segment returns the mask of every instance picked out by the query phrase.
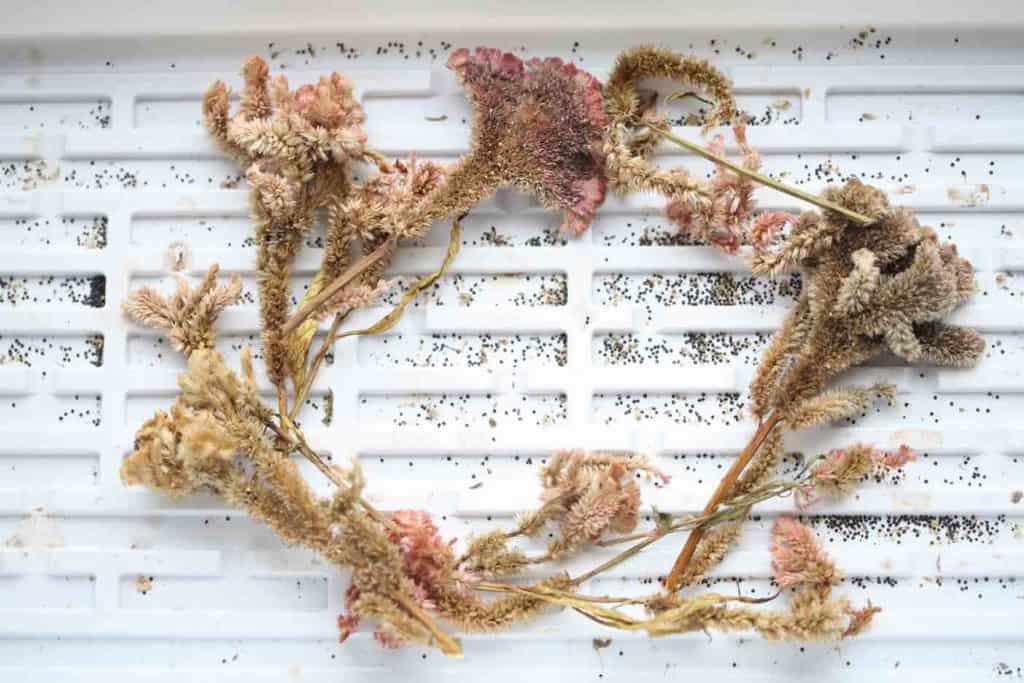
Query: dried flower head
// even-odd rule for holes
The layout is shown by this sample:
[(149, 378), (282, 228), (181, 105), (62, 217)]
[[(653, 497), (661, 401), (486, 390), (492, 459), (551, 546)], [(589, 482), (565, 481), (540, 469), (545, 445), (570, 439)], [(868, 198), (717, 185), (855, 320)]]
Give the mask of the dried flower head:
[(292, 92), (286, 77), (280, 75), (271, 81), (267, 64), (262, 58), (253, 55), (243, 64), (242, 73), (245, 83), (239, 112), (231, 117), (228, 89), (222, 81), (215, 82), (208, 90), (204, 99), (203, 109), (208, 128), (217, 143), (229, 154), (250, 164), (258, 160), (277, 160), (284, 173), (299, 169), (309, 172), (322, 169), (325, 163), (340, 163), (359, 158), (365, 153), (366, 136), (361, 127), (365, 117), (362, 107), (355, 98), (351, 83), (341, 74), (335, 73), (321, 78), (317, 84), (303, 86)]
[(792, 225), (798, 216), (785, 212), (773, 211), (766, 211), (757, 215), (751, 223), (748, 233), (748, 238), (751, 244), (760, 249), (765, 249), (771, 246), (782, 233), (786, 225)]
[(430, 225), (423, 220), (428, 197), (444, 183), (445, 169), (436, 162), (418, 159), (414, 153), (407, 162), (397, 161), (382, 172), (374, 175), (329, 209), (329, 235), (336, 235), (337, 248), (329, 239), (328, 248), (328, 261), (337, 258), (331, 249), (339, 251), (357, 238), (374, 244), (392, 235), (405, 240), (420, 237)]
[(212, 348), (216, 340), (215, 322), (225, 308), (236, 303), (240, 297), (242, 285), (241, 280), (237, 274), (225, 285), (217, 285), (218, 264), (214, 264), (209, 269), (202, 283), (194, 289), (183, 276), (176, 275), (178, 283), (175, 293), (169, 297), (164, 297), (151, 287), (143, 287), (132, 291), (122, 304), (122, 309), (128, 317), (144, 325), (167, 331), (173, 347), (187, 355), (198, 349)]
[(398, 544), (403, 556), (403, 571), (427, 596), (452, 570), (455, 560), (452, 550), (453, 539), (447, 542), (442, 539), (429, 513), (417, 510), (398, 510), (390, 514), (392, 525), (388, 530), (388, 534), (392, 541)]
[[(654, 99), (642, 95), (639, 85), (643, 79), (669, 79), (706, 93), (715, 102), (706, 119), (705, 132), (715, 125), (737, 122), (737, 110), (730, 81), (707, 61), (652, 46), (643, 46), (620, 53), (605, 90), (605, 107), (611, 119), (604, 145), (609, 177), (621, 193), (644, 191), (656, 192), (669, 200), (665, 210), (670, 220), (695, 237), (705, 239), (733, 253), (740, 245), (741, 232), (738, 227), (752, 208), (750, 181), (719, 167), (711, 183), (692, 175), (682, 168), (662, 169), (648, 161), (661, 137), (658, 131), (670, 129), (670, 122), (654, 110)], [(744, 155), (744, 163), (757, 167), (761, 161), (747, 144), (742, 125), (737, 125), (735, 131)], [(717, 137), (710, 146), (721, 152), (722, 141)]]
[(806, 584), (816, 587), (829, 587), (839, 582), (842, 576), (820, 545), (812, 530), (792, 517), (780, 517), (773, 525), (771, 534), (772, 540), (771, 551), (773, 576), (781, 587), (790, 588)]
[(608, 530), (626, 534), (636, 528), (639, 519), (640, 492), (633, 473), (643, 471), (667, 481), (668, 477), (659, 471), (642, 455), (621, 455), (599, 452), (588, 454), (581, 450), (556, 452), (542, 472), (543, 489), (541, 498), (545, 503), (543, 510), (546, 517), (559, 520), (562, 538), (552, 544), (552, 553), (558, 555), (570, 552), (599, 539)]
[(762, 418), (774, 409), (787, 413), (821, 393), (829, 380), (843, 370), (866, 361), (887, 349), (909, 361), (963, 367), (975, 364), (985, 345), (975, 330), (947, 325), (942, 320), (973, 293), (973, 269), (950, 244), (941, 245), (934, 231), (919, 224), (908, 210), (890, 207), (883, 192), (852, 179), (843, 187), (826, 190), (827, 199), (876, 219), (868, 226), (853, 223), (834, 212), (801, 214), (780, 247), (754, 252), (753, 267), (756, 273), (774, 274), (799, 266), (805, 275), (801, 297), (767, 350), (751, 388), (755, 414)]
[(508, 184), (534, 196), (547, 208), (564, 213), (563, 229), (576, 234), (587, 229), (605, 196), (606, 180), (602, 145), (607, 119), (602, 104), (601, 84), (592, 75), (557, 58), (522, 60), (514, 54), (480, 46), (473, 51), (462, 47), (451, 54), (448, 64), (465, 87), (474, 109), (471, 153), (456, 166), (444, 197), (438, 197), (438, 205), (448, 205), (445, 215), (455, 215), (493, 192), (498, 186)]
[(869, 475), (873, 475), (880, 480), (886, 470), (897, 470), (916, 459), (916, 455), (910, 447), (904, 444), (894, 451), (885, 451), (863, 444), (856, 444), (846, 448), (834, 449), (813, 466), (807, 484), (797, 489), (796, 500), (798, 507), (805, 508), (823, 496), (839, 498), (849, 494)]
[[(703, 240), (730, 254), (736, 254), (743, 241), (755, 203), (753, 197), (755, 185), (749, 177), (730, 170), (718, 164), (705, 196), (686, 193), (671, 197), (666, 209), (667, 216), (689, 235)], [(732, 127), (743, 157), (742, 165), (750, 171), (759, 171), (761, 162), (760, 155), (750, 147), (746, 137), (745, 126), (739, 122)], [(719, 156), (724, 156), (724, 137), (717, 134), (708, 146), (709, 150)]]

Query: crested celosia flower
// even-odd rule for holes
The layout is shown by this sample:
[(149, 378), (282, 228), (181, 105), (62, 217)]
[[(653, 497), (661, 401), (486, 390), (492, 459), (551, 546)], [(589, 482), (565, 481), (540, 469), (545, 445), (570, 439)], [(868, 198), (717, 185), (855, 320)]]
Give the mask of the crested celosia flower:
[(774, 578), (783, 589), (805, 584), (822, 587), (828, 587), (838, 582), (841, 576), (831, 559), (821, 547), (812, 530), (794, 518), (789, 516), (779, 518), (772, 527), (771, 535), (772, 543), (770, 550), (772, 558), (771, 566)]
[(522, 60), (515, 55), (493, 48), (478, 47), (474, 52), (464, 48), (452, 52), (448, 64), (465, 86), (475, 110), (472, 157), (480, 164), (479, 170), (499, 184), (510, 184), (537, 197), (545, 207), (565, 212), (564, 229), (577, 233), (584, 231), (592, 221), (597, 208), (604, 200), (607, 186), (602, 149), (603, 134), (608, 122), (603, 106), (601, 83), (588, 73), (557, 58)]

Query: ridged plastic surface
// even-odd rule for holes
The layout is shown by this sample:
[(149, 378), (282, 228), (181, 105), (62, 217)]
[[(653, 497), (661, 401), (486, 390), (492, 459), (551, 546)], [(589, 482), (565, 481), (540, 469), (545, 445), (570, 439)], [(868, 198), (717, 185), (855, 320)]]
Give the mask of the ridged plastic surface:
[[(522, 680), (793, 678), (821, 680), (971, 680), (1021, 678), (1024, 606), (1024, 423), (1024, 162), (1024, 50), (981, 32), (892, 33), (867, 27), (826, 33), (659, 35), (665, 45), (715, 58), (734, 78), (741, 102), (759, 121), (749, 134), (772, 174), (812, 190), (851, 174), (879, 184), (959, 247), (976, 264), (979, 293), (955, 318), (982, 330), (990, 345), (975, 371), (904, 367), (886, 360), (853, 374), (899, 382), (899, 402), (839, 427), (787, 439), (788, 449), (809, 454), (855, 441), (913, 446), (923, 455), (898, 482), (871, 483), (846, 503), (814, 508), (813, 523), (849, 577), (839, 590), (885, 608), (864, 638), (838, 644), (786, 644), (705, 633), (657, 640), (606, 630), (573, 613), (558, 613), (504, 635), (465, 638), (466, 660), (456, 663), (423, 648), (383, 653), (366, 633), (335, 643), (345, 578), (306, 552), (282, 547), (270, 532), (210, 498), (178, 502), (120, 484), (117, 470), (139, 423), (172, 401), (182, 360), (157, 333), (126, 323), (118, 308), (128, 289), (145, 282), (171, 288), (168, 266), (196, 276), (214, 262), (245, 280), (245, 302), (222, 318), (221, 350), (234, 360), (243, 344), (259, 344), (245, 183), (207, 140), (198, 120), (201, 92), (215, 78), (233, 78), (243, 55), (259, 51), (298, 84), (337, 67), (356, 82), (367, 111), (370, 140), (385, 153), (452, 160), (467, 148), (469, 110), (444, 63), (449, 47), (481, 43), (475, 36), (310, 39), (279, 44), (240, 39), (211, 50), (170, 44), (55, 45), (12, 58), (0, 80), (0, 539), (0, 679), (9, 681), (190, 680), (240, 681), (406, 679)], [(429, 508), (452, 536), (502, 523), (537, 501), (537, 467), (555, 447), (593, 447), (643, 450), (674, 476), (671, 487), (645, 491), (645, 503), (670, 512), (697, 511), (753, 430), (743, 395), (758, 355), (799, 289), (799, 279), (754, 280), (736, 260), (701, 246), (679, 245), (656, 197), (609, 198), (591, 230), (577, 239), (557, 235), (559, 219), (512, 192), (502, 192), (464, 220), (463, 245), (449, 275), (386, 335), (339, 342), (303, 413), (310, 441), (336, 460), (359, 456), (379, 506)], [(768, 527), (792, 501), (763, 505), (735, 552), (710, 579), (716, 590), (769, 593)], [(490, 36), (501, 46), (576, 59), (602, 78), (616, 51), (642, 39), (592, 35)], [(652, 591), (684, 539), (669, 539), (587, 587), (590, 592)], [(444, 252), (448, 226), (440, 225), (422, 244), (402, 248), (392, 271), (405, 279), (436, 269)], [(320, 263), (315, 234), (297, 262), (297, 293)], [(666, 146), (658, 162), (710, 169)], [(762, 192), (765, 208), (803, 208), (780, 194)], [(605, 556), (591, 552), (568, 568), (587, 568)]]

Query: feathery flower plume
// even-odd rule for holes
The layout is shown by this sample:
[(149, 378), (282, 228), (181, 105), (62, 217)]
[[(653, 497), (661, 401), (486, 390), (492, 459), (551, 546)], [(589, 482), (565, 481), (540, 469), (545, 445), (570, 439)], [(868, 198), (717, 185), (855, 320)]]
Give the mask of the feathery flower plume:
[(861, 443), (845, 448), (832, 450), (812, 468), (808, 482), (796, 490), (795, 497), (798, 508), (805, 509), (823, 496), (839, 498), (849, 494), (869, 475), (874, 474), (880, 477), (885, 469), (893, 470), (900, 469), (910, 462), (916, 459), (916, 455), (910, 447), (904, 444), (894, 451), (884, 451)]
[(658, 470), (642, 455), (620, 455), (599, 452), (588, 454), (581, 450), (557, 451), (542, 472), (544, 512), (546, 517), (560, 522), (561, 537), (550, 544), (549, 553), (558, 556), (565, 555), (599, 539), (607, 531), (627, 533), (635, 529), (639, 521), (640, 490), (636, 483), (634, 473), (641, 471), (667, 482), (669, 478)]
[(144, 287), (132, 291), (122, 304), (123, 311), (130, 318), (143, 325), (167, 331), (172, 345), (177, 350), (189, 355), (195, 350), (212, 348), (216, 340), (215, 324), (220, 314), (229, 306), (237, 303), (241, 293), (242, 283), (237, 273), (227, 284), (217, 285), (218, 264), (212, 264), (199, 287), (193, 288), (185, 277), (176, 274), (178, 284), (176, 290), (170, 297), (165, 297), (152, 288)]
[(336, 203), (348, 191), (351, 161), (373, 159), (361, 126), (366, 117), (348, 80), (336, 73), (321, 78), (317, 84), (305, 85), (292, 92), (284, 75), (271, 80), (266, 62), (256, 55), (243, 64), (244, 90), (238, 113), (231, 116), (228, 89), (221, 80), (214, 83), (205, 94), (203, 109), (208, 130), (216, 143), (245, 169), (245, 177), (252, 187), (251, 203), (257, 231), (260, 308), (263, 331), (264, 354), (270, 379), (281, 388), (291, 368), (287, 341), (281, 330), (288, 317), (290, 268), (305, 235), (312, 226), (316, 210)]
[(806, 584), (815, 587), (829, 587), (839, 582), (841, 574), (821, 547), (812, 530), (792, 517), (780, 517), (773, 525), (771, 533), (772, 542), (771, 549), (773, 576), (781, 587), (790, 588)]

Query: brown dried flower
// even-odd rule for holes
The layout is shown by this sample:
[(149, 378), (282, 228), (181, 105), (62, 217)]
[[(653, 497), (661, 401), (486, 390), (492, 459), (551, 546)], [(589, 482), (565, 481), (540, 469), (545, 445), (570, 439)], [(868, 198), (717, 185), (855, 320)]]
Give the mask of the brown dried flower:
[(203, 109), (208, 130), (218, 145), (244, 168), (247, 181), (252, 186), (251, 203), (257, 229), (260, 308), (264, 340), (264, 354), (269, 376), (280, 388), (292, 368), (287, 343), (281, 330), (288, 317), (290, 268), (304, 236), (312, 226), (316, 210), (335, 204), (349, 191), (350, 162), (374, 158), (366, 145), (366, 135), (360, 127), (366, 117), (352, 90), (352, 83), (336, 72), (315, 84), (303, 86), (292, 92), (284, 75), (270, 81), (268, 65), (256, 55), (246, 61), (241, 70), (246, 84), (238, 114), (230, 115), (229, 93), (224, 83), (218, 80), (206, 92)]
[(169, 297), (165, 297), (152, 288), (144, 287), (132, 291), (122, 304), (123, 311), (128, 317), (146, 326), (167, 330), (172, 346), (187, 355), (198, 349), (212, 348), (216, 339), (215, 322), (225, 308), (236, 303), (240, 297), (242, 285), (239, 275), (235, 274), (227, 285), (217, 285), (218, 264), (214, 264), (209, 269), (202, 283), (193, 289), (186, 278), (176, 274), (178, 284), (175, 293)]
[(887, 349), (911, 362), (922, 361), (957, 367), (974, 365), (984, 348), (984, 342), (974, 330), (950, 326), (941, 321), (973, 293), (972, 265), (958, 256), (954, 245), (940, 245), (933, 230), (920, 226), (908, 210), (890, 207), (881, 191), (853, 180), (842, 187), (826, 190), (827, 198), (877, 219), (870, 227), (855, 224), (834, 213), (806, 213), (799, 217), (787, 239), (777, 249), (756, 251), (753, 262), (754, 272), (774, 274), (799, 265), (806, 281), (800, 298), (766, 353), (751, 387), (755, 415), (763, 417), (775, 409), (788, 416), (824, 391), (828, 380), (849, 367), (865, 362)]

